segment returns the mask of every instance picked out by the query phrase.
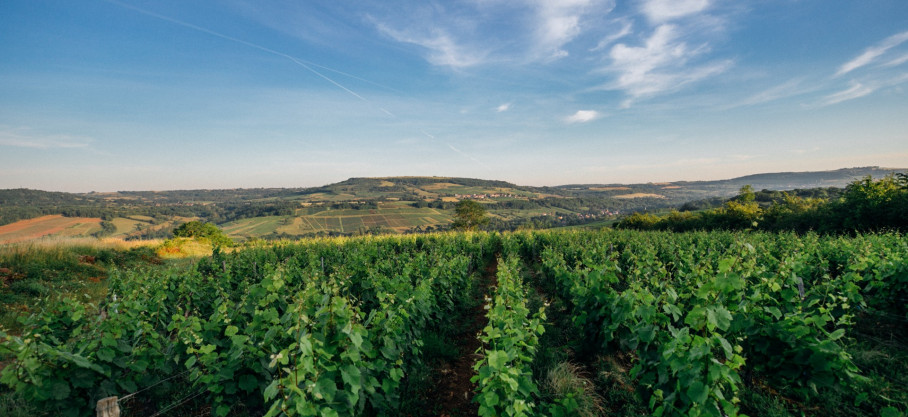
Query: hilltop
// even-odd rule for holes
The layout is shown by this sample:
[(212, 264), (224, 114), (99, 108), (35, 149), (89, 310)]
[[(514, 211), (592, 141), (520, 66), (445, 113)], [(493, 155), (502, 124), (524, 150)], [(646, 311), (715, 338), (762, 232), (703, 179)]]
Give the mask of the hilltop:
[(548, 187), (521, 186), (505, 181), (450, 177), (405, 177), (355, 178), (319, 187), (149, 191), (124, 191), (105, 193), (67, 193), (22, 189), (0, 190), (0, 243), (25, 241), (45, 236), (110, 236), (130, 239), (168, 237), (174, 227), (186, 221), (197, 219), (216, 223), (233, 238), (242, 239), (389, 232), (415, 232), (443, 229), (450, 223), (453, 204), (462, 199), (472, 199), (483, 203), (491, 215), (493, 227), (504, 229), (525, 225), (547, 227), (613, 220), (623, 213), (677, 207), (688, 202), (734, 195), (743, 185), (752, 185), (754, 189), (785, 190), (825, 187), (843, 187), (852, 181), (868, 176), (879, 177), (907, 170), (875, 167), (864, 167), (828, 171), (767, 173), (716, 181), (683, 181), (637, 184), (577, 184)]

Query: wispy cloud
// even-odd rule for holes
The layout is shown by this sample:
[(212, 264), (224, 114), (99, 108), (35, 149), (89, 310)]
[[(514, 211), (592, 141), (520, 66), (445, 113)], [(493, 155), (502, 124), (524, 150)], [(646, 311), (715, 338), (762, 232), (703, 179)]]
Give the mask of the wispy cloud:
[(609, 14), (615, 6), (615, 0), (522, 0), (518, 1), (486, 0), (452, 4), (439, 2), (429, 2), (417, 7), (404, 19), (385, 10), (378, 10), (367, 18), (380, 33), (396, 41), (420, 46), (426, 50), (425, 58), (434, 65), (461, 68), (471, 67), (485, 64), (550, 62), (572, 55), (567, 45), (588, 32), (598, 32), (602, 28), (590, 23)]
[(867, 48), (858, 56), (842, 65), (836, 73), (836, 77), (843, 75), (872, 63), (891, 49), (898, 46), (908, 40), (908, 30), (889, 37), (878, 44)]
[(568, 116), (564, 119), (565, 122), (570, 124), (577, 123), (584, 123), (592, 121), (600, 117), (600, 113), (594, 110), (579, 110), (572, 115)]
[(645, 0), (642, 4), (641, 10), (648, 19), (653, 22), (659, 23), (700, 13), (707, 9), (710, 5), (710, 0)]
[(679, 38), (677, 27), (670, 24), (659, 25), (642, 46), (629, 46), (623, 43), (615, 45), (609, 53), (612, 63), (611, 70), (617, 72), (618, 76), (611, 88), (625, 91), (631, 98), (625, 102), (625, 107), (638, 97), (647, 96), (679, 89), (686, 85), (723, 72), (731, 66), (732, 62), (727, 60), (703, 63), (699, 65), (687, 65), (692, 59), (709, 51), (707, 44), (693, 49)]
[(568, 56), (568, 52), (561, 47), (571, 41), (581, 33), (581, 25), (584, 15), (593, 10), (600, 14), (606, 14), (614, 7), (614, 3), (597, 0), (539, 0), (534, 3), (539, 21), (536, 31), (536, 48), (541, 59), (555, 59)]
[(489, 52), (457, 43), (453, 36), (441, 29), (437, 28), (425, 33), (421, 33), (415, 30), (398, 30), (382, 23), (376, 23), (377, 30), (399, 42), (417, 45), (428, 50), (427, 60), (434, 65), (456, 68), (462, 68), (474, 66), (483, 63)]
[(62, 134), (43, 134), (34, 132), (27, 128), (10, 128), (0, 126), (0, 146), (7, 147), (14, 147), (38, 149), (83, 148), (88, 147), (92, 139), (84, 137)]
[(826, 96), (817, 104), (820, 106), (827, 106), (863, 97), (871, 94), (877, 91), (896, 86), (908, 82), (908, 73), (902, 73), (895, 76), (881, 79), (870, 79), (862, 82), (852, 81), (847, 89)]
[(908, 62), (908, 53), (906, 53), (883, 64), (882, 65), (886, 67), (891, 67), (898, 66), (905, 63), (906, 62)]
[(809, 149), (798, 148), (796, 149), (791, 149), (790, 148), (789, 153), (795, 155), (802, 155), (819, 151), (822, 149), (819, 147), (813, 147)]
[(731, 108), (762, 104), (807, 93), (811, 90), (802, 86), (803, 79), (794, 79), (778, 85), (768, 88), (728, 107)]
[(618, 21), (621, 25), (620, 29), (608, 35), (599, 42), (594, 48), (590, 49), (590, 52), (594, 52), (603, 49), (618, 40), (632, 34), (633, 25), (632, 21), (625, 19)]
[(872, 93), (875, 91), (875, 87), (866, 86), (858, 82), (854, 82), (848, 89), (826, 96), (821, 105), (831, 105), (858, 98), (863, 97)]
[(499, 105), (496, 109), (497, 112), (503, 112), (508, 111), (511, 105), (511, 103), (506, 103)]

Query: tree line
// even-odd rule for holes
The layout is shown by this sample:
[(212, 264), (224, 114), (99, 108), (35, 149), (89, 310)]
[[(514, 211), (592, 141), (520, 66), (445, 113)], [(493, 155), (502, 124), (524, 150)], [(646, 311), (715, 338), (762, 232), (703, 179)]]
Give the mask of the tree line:
[(851, 183), (841, 192), (830, 192), (836, 197), (826, 198), (820, 197), (821, 193), (806, 197), (791, 193), (781, 193), (774, 199), (765, 197), (776, 192), (763, 191), (763, 202), (757, 199), (758, 194), (749, 185), (742, 188), (739, 195), (727, 201), (719, 207), (697, 211), (674, 211), (662, 216), (645, 213), (635, 213), (622, 219), (615, 227), (628, 229), (681, 231), (704, 230), (750, 230), (832, 233), (844, 233), (886, 231), (908, 231), (908, 174), (901, 173), (874, 180), (869, 176)]

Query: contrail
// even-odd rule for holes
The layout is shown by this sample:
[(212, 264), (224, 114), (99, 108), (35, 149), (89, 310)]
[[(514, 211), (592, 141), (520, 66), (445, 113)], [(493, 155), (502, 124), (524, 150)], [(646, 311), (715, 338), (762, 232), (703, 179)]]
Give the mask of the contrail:
[(446, 142), (445, 144), (451, 149), (461, 155), (482, 166), (488, 170), (490, 171), (492, 170), (489, 166), (475, 158), (456, 148), (452, 145), (451, 144)]
[(329, 82), (357, 98), (365, 102), (372, 104), (369, 100), (349, 89), (337, 82), (312, 68), (307, 62), (287, 54), (253, 43), (217, 32), (186, 22), (172, 18), (114, 0), (102, 0), (152, 17), (208, 34), (217, 37), (234, 42), (278, 56), (285, 58), (293, 62), (307, 70)]
[[(468, 154), (456, 148), (451, 144), (447, 142), (443, 143), (452, 150), (464, 157), (482, 166), (488, 170), (491, 171), (490, 167), (484, 163)], [(430, 134), (423, 129), (419, 129), (420, 132), (427, 137), (433, 140), (438, 141), (438, 140), (435, 136)]]
[[(378, 110), (393, 118), (400, 119), (397, 115), (382, 107), (377, 105), (366, 98), (313, 68), (315, 67), (340, 74), (390, 90), (400, 91), (335, 69), (317, 64), (253, 43), (186, 22), (153, 12), (116, 0), (101, 0), (109, 3), (152, 17), (226, 40), (244, 45), (273, 55), (285, 58), (337, 87), (360, 100), (369, 104)], [(490, 167), (477, 159), (451, 145), (450, 143), (444, 142), (451, 150), (491, 171)], [(419, 131), (432, 140), (441, 142), (434, 136), (429, 134), (420, 128)]]

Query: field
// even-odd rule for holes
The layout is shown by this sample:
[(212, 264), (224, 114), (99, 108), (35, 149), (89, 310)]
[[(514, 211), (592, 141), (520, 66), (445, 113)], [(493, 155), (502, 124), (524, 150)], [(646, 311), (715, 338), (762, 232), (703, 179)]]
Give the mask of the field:
[(100, 219), (95, 218), (65, 217), (61, 215), (50, 215), (0, 226), (0, 244), (16, 243), (38, 239), (47, 236), (85, 236), (100, 230)]
[(284, 234), (292, 236), (335, 233), (342, 234), (360, 233), (372, 230), (384, 230), (390, 232), (404, 232), (417, 227), (442, 227), (451, 221), (451, 214), (436, 209), (426, 208), (415, 208), (404, 206), (385, 206), (379, 209), (345, 209), (327, 210), (306, 215), (257, 217), (227, 223), (222, 226), (224, 231), (231, 237), (244, 240), (274, 234)]
[[(126, 415), (151, 415), (165, 410), (182, 415), (209, 413), (220, 416), (275, 415), (546, 416), (644, 415), (899, 416), (908, 408), (908, 340), (905, 336), (908, 246), (902, 234), (880, 234), (849, 237), (731, 232), (667, 233), (620, 231), (540, 231), (513, 233), (455, 233), (382, 237), (336, 238), (253, 245), (230, 252), (217, 251), (190, 264), (137, 266), (114, 270), (103, 281), (107, 295), (96, 299), (58, 297), (23, 321), (20, 329), (0, 338), (0, 361), (4, 363), (0, 404), (17, 404), (30, 415), (93, 415), (96, 401), (116, 394)], [(339, 223), (348, 214), (310, 217)]]
[(614, 198), (623, 199), (646, 198), (654, 198), (663, 199), (666, 197), (660, 194), (644, 193), (633, 193), (631, 194), (625, 194), (615, 195)]

